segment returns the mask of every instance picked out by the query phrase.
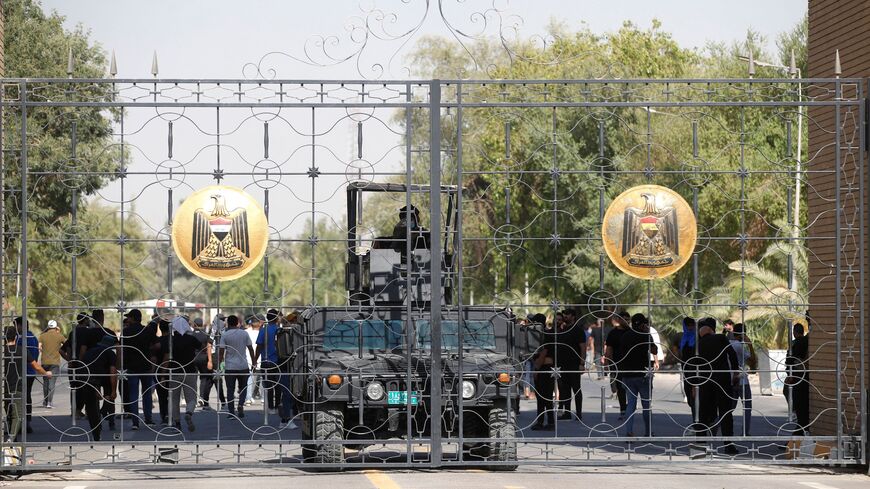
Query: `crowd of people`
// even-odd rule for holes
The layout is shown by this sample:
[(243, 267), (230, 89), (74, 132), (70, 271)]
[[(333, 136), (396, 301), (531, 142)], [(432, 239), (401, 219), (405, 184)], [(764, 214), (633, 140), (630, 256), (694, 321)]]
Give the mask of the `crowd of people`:
[[(44, 376), (42, 408), (53, 409), (57, 378), (63, 361), (68, 362), (74, 416), (89, 421), (91, 439), (100, 441), (104, 424), (115, 431), (118, 418), (129, 421), (131, 430), (160, 425), (195, 432), (196, 411), (214, 411), (209, 402), (214, 388), (220, 409), (235, 420), (245, 418), (245, 407), (261, 400), (280, 423), (279, 429), (296, 429), (297, 406), (291, 391), (286, 356), (281, 351), (278, 335), (297, 324), (297, 315), (282, 316), (276, 309), (246, 318), (218, 315), (207, 326), (201, 318), (154, 316), (145, 324), (140, 309), (127, 311), (119, 334), (106, 326), (103, 310), (79, 313), (70, 334), (65, 337), (53, 319), (38, 337), (27, 327), (27, 321), (19, 317), (5, 331), (4, 362), (5, 382), (4, 399), (6, 436), (15, 441), (23, 424), (32, 432), (33, 386), (38, 376)], [(651, 418), (651, 401), (655, 374), (665, 357), (659, 334), (644, 314), (621, 311), (604, 321), (584, 322), (576, 310), (566, 309), (549, 318), (537, 313), (521, 321), (522, 326), (538, 332), (538, 345), (527, 366), (526, 397), (537, 401), (537, 414), (531, 430), (554, 430), (557, 417), (560, 421), (583, 420), (582, 375), (593, 367), (601, 380), (608, 376), (613, 397), (618, 400), (621, 435), (634, 438), (637, 418), (642, 420), (643, 436), (654, 436)], [(742, 403), (743, 435), (751, 435), (752, 391), (748, 374), (756, 354), (742, 324), (725, 321), (720, 331), (716, 318), (684, 318), (682, 322), (682, 333), (674, 349), (691, 420), (689, 429), (699, 436), (710, 435), (734, 436), (734, 413)], [(802, 324), (795, 324), (786, 366), (785, 395), (794, 418), (793, 433), (804, 435), (809, 423), (808, 336)], [(726, 453), (737, 449), (728, 443)]]
[[(553, 430), (557, 414), (559, 420), (583, 419), (581, 375), (591, 367), (597, 368), (599, 377), (609, 376), (612, 394), (618, 401), (622, 434), (628, 437), (639, 435), (635, 428), (639, 403), (644, 436), (654, 436), (651, 420), (651, 406), (654, 377), (665, 357), (660, 335), (650, 324), (649, 318), (640, 312), (632, 315), (625, 311), (614, 314), (606, 321), (584, 322), (575, 310), (568, 309), (554, 315), (550, 321), (544, 314), (533, 314), (520, 322), (523, 326), (537, 332), (538, 346), (527, 366), (527, 384), (535, 388), (526, 390), (526, 397), (537, 401), (537, 417), (531, 430)], [(696, 320), (687, 316), (683, 321), (678, 347), (674, 349), (682, 380), (682, 386), (691, 417), (688, 430), (700, 436), (715, 436), (720, 430), (723, 437), (734, 437), (734, 411), (742, 403), (743, 421), (742, 435), (751, 435), (752, 391), (749, 379), (750, 366), (756, 363), (755, 352), (742, 324), (727, 319), (719, 329), (717, 319), (707, 317)], [(796, 323), (793, 329), (794, 338), (786, 362), (785, 396), (794, 419), (792, 432), (803, 435), (809, 423), (808, 337), (802, 324)], [(723, 449), (727, 453), (736, 453), (736, 447), (728, 442)], [(576, 407), (576, 413), (571, 412), (572, 399)]]
[[(39, 337), (30, 331), (25, 320), (19, 316), (5, 332), (4, 370), (5, 374), (4, 407), (6, 413), (5, 434), (9, 441), (18, 440), (22, 424), (32, 434), (32, 386), (38, 375), (44, 375), (42, 408), (53, 409), (56, 381), (62, 361), (67, 361), (73, 416), (88, 421), (90, 438), (101, 441), (104, 426), (116, 431), (118, 420), (129, 421), (131, 430), (139, 430), (142, 423), (150, 427), (167, 426), (194, 432), (196, 411), (215, 411), (209, 404), (212, 390), (216, 390), (219, 407), (231, 419), (245, 418), (245, 407), (265, 400), (267, 411), (280, 419), (279, 429), (298, 429), (293, 419), (297, 411), (291, 391), (285, 356), (279, 350), (278, 339), (279, 331), (292, 329), (297, 319), (295, 313), (284, 317), (275, 308), (262, 315), (251, 315), (243, 320), (234, 315), (217, 315), (208, 326), (202, 319), (179, 315), (164, 318), (155, 315), (145, 324), (140, 310), (132, 309), (125, 314), (119, 334), (105, 325), (104, 311), (97, 309), (79, 314), (67, 337), (63, 335), (56, 321), (51, 320)], [(27, 365), (22, 376), (21, 365)]]

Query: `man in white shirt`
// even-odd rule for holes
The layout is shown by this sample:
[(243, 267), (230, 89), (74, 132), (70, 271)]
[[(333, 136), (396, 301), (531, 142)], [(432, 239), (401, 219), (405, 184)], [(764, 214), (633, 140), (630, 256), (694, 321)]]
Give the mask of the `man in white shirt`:
[(250, 372), (250, 366), (247, 355), (254, 356), (253, 344), (249, 335), (246, 331), (239, 328), (239, 320), (237, 316), (231, 315), (226, 320), (226, 329), (220, 337), (219, 348), (219, 364), (224, 371), (226, 386), (227, 407), (229, 412), (228, 417), (235, 417), (236, 413), (234, 402), (236, 385), (238, 385), (239, 394), (238, 403), (238, 417), (243, 418), (246, 398), (248, 379)]
[(746, 363), (750, 358), (752, 354), (752, 346), (745, 336), (743, 323), (738, 323), (733, 325), (730, 343), (736, 354), (738, 364), (739, 376), (739, 382), (734, 385), (734, 394), (732, 397), (732, 412), (736, 408), (738, 398), (742, 399), (743, 407), (744, 435), (750, 435), (752, 407), (752, 398)]
[[(248, 358), (251, 368), (251, 374), (248, 379), (247, 402), (248, 405), (252, 404), (254, 400), (259, 401), (261, 398), (261, 378), (258, 372), (258, 363), (254, 361), (254, 356), (252, 352)], [(252, 343), (256, 342), (263, 320), (260, 315), (251, 315), (247, 321), (248, 328), (245, 330), (251, 339)]]

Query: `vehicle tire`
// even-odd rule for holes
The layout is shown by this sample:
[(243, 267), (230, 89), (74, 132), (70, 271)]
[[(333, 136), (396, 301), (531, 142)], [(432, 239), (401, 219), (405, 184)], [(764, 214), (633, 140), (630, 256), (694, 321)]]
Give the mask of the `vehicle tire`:
[[(344, 414), (341, 405), (326, 404), (318, 407), (311, 415), (312, 424), (312, 444), (303, 444), (303, 458), (306, 463), (319, 464), (338, 464), (344, 462), (344, 446), (339, 444), (325, 443), (317, 444), (318, 441), (343, 440)], [(323, 468), (323, 470), (341, 470), (337, 467)]]
[[(503, 462), (517, 462), (516, 423), (516, 417), (510, 417), (506, 402), (501, 405), (497, 404), (490, 409), (488, 418), (489, 430), (489, 437), (495, 439), (502, 439), (504, 440), (490, 442), (490, 445), (488, 461)], [(500, 464), (489, 466), (489, 470), (504, 471), (511, 471), (517, 468), (517, 464)]]

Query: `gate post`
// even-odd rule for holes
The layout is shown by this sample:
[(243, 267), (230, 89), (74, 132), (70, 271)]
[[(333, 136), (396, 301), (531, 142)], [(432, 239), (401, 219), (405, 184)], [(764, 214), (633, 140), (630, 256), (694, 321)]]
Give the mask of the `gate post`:
[(442, 301), (441, 274), (441, 241), (438, 234), (441, 230), (440, 190), (441, 184), (441, 134), (440, 119), (441, 91), (440, 80), (435, 79), (429, 82), (430, 143), (429, 147), (430, 167), (430, 231), (435, 239), (430, 239), (430, 251), (431, 255), (430, 266), (431, 289), (430, 304), (431, 362), (430, 387), (430, 456), (432, 466), (437, 467), (441, 465), (442, 453), (441, 439), (442, 353), (441, 306)]

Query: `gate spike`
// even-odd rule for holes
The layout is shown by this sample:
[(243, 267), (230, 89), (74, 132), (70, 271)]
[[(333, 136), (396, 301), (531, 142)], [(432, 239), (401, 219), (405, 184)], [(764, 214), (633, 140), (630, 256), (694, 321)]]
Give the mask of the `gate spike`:
[(789, 73), (793, 78), (797, 75), (797, 71), (795, 55), (794, 51), (792, 48), (790, 56)]
[(71, 78), (73, 77), (74, 67), (74, 63), (72, 47), (70, 44), (68, 51), (68, 55), (67, 72), (68, 77)]
[(755, 74), (755, 65), (753, 53), (751, 47), (750, 47), (748, 59), (748, 73), (750, 78), (753, 78)]
[(838, 79), (842, 73), (841, 63), (840, 59), (839, 50), (837, 49), (835, 53), (834, 75), (835, 74)]
[(153, 53), (151, 72), (151, 73), (155, 78), (157, 77), (159, 72), (158, 69), (158, 61), (156, 51), (156, 49)]
[(114, 78), (117, 74), (117, 65), (115, 51), (113, 50), (111, 55), (109, 71), (110, 76)]

